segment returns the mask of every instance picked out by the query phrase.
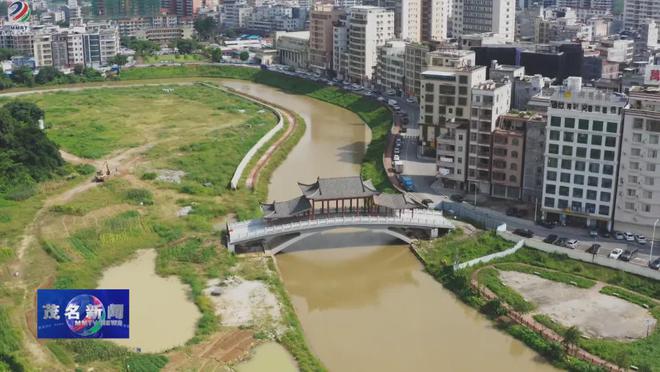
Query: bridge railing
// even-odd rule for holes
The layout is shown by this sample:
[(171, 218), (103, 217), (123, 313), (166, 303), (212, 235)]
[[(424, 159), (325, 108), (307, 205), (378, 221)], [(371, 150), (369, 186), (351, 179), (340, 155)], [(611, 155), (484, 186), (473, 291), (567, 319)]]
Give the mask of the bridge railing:
[(300, 220), (278, 225), (267, 225), (263, 219), (246, 221), (229, 224), (229, 238), (230, 242), (246, 241), (283, 233), (290, 231), (296, 231), (310, 228), (332, 226), (354, 226), (374, 224), (378, 225), (397, 224), (419, 227), (447, 227), (452, 225), (444, 217), (442, 213), (438, 211), (420, 209), (413, 212), (409, 211), (402, 211), (401, 215), (391, 216), (372, 216), (368, 215), (358, 216), (354, 215), (350, 216), (339, 216)]

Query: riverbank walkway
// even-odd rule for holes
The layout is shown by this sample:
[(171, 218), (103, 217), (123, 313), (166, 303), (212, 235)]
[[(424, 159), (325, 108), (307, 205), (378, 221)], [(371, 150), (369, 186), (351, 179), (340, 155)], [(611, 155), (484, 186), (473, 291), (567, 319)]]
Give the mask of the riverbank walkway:
[(271, 243), (270, 253), (276, 254), (296, 242), (319, 232), (338, 228), (357, 227), (388, 234), (410, 244), (413, 239), (406, 234), (409, 230), (426, 231), (431, 238), (437, 237), (440, 229), (447, 230), (454, 228), (453, 222), (443, 216), (442, 212), (427, 209), (408, 194), (384, 194), (377, 191), (370, 182), (357, 177), (319, 178), (312, 184), (297, 183), (303, 195), (286, 201), (262, 204), (263, 218), (227, 224), (228, 238), (227, 245), (231, 252), (236, 252), (236, 247), (240, 246)]

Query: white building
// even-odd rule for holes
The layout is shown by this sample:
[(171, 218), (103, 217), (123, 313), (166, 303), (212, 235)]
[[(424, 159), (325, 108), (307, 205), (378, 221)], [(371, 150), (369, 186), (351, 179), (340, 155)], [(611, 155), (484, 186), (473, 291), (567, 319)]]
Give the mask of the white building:
[(624, 27), (627, 29), (638, 30), (640, 26), (653, 20), (657, 23), (660, 23), (660, 1), (656, 0), (624, 0)]
[(274, 46), (277, 51), (279, 63), (296, 68), (307, 69), (309, 65), (309, 47), (310, 31), (305, 31), (291, 32), (277, 31), (274, 35)]
[(619, 173), (619, 179), (615, 218), (615, 229), (625, 231), (632, 231), (645, 234), (650, 237), (653, 224), (660, 215), (660, 148), (660, 87), (632, 87), (629, 94), (630, 107), (624, 111), (624, 124)]
[(514, 41), (516, 29), (515, 24), (515, 2), (511, 0), (455, 0), (453, 4), (453, 36), (457, 37), (463, 34), (492, 33), (500, 34), (508, 41)]
[(396, 41), (389, 41), (378, 48), (378, 54), (375, 83), (377, 87), (384, 91), (388, 89), (403, 91), (404, 87), (405, 67), (405, 52), (406, 42), (398, 40)]
[(350, 9), (347, 20), (348, 32), (348, 48), (347, 52), (348, 56), (348, 77), (350, 81), (363, 84), (368, 83), (372, 79), (377, 60), (377, 47), (394, 38), (394, 12), (379, 7), (369, 6), (357, 6)]
[(345, 16), (342, 16), (333, 27), (333, 52), (332, 69), (338, 78), (342, 80), (347, 76), (348, 68), (348, 59), (347, 55), (348, 45), (348, 28)]
[(623, 109), (627, 103), (627, 96), (582, 86), (582, 79), (578, 77), (568, 77), (564, 86), (556, 90), (552, 96), (548, 110), (548, 125), (546, 137), (545, 166), (546, 171), (543, 183), (543, 194), (542, 213), (546, 219), (574, 225), (599, 227), (611, 229), (615, 203), (616, 177), (619, 149), (621, 145), (622, 121)]

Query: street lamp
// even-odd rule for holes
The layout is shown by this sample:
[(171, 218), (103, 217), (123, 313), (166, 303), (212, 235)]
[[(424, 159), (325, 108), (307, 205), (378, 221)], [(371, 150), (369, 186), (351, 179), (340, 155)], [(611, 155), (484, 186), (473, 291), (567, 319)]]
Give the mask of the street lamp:
[(655, 232), (656, 226), (660, 220), (660, 218), (657, 218), (653, 225), (653, 230), (651, 244), (650, 250), (649, 263), (652, 261), (653, 257), (653, 250), (655, 238)]

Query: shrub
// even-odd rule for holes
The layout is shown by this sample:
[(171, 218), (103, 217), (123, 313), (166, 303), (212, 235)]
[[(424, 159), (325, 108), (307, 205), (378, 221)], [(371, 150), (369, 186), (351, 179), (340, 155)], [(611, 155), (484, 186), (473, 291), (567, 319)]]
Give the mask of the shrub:
[(153, 180), (157, 178), (157, 173), (153, 172), (146, 172), (142, 174), (141, 179), (144, 180)]
[(134, 204), (143, 205), (153, 205), (153, 196), (152, 192), (146, 189), (133, 188), (126, 191), (125, 198), (130, 202)]
[(74, 166), (74, 170), (81, 175), (90, 175), (95, 173), (96, 169), (93, 165), (89, 164), (79, 164)]

